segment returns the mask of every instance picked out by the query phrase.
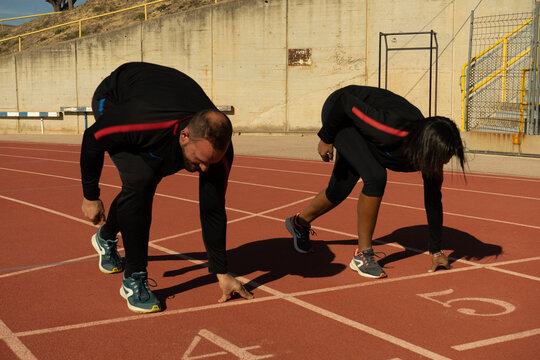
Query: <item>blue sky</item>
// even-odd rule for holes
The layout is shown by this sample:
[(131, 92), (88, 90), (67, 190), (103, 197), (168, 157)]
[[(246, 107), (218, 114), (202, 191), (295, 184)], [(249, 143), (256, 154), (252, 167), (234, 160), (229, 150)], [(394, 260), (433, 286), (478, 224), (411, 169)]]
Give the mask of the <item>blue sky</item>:
[[(54, 12), (54, 9), (52, 5), (44, 0), (0, 0), (0, 19), (10, 18), (22, 16)], [(17, 25), (26, 21), (33, 20), (31, 19), (26, 19), (9, 21), (3, 23), (10, 25)], [(83, 4), (89, 0), (77, 0), (74, 6), (76, 7)]]

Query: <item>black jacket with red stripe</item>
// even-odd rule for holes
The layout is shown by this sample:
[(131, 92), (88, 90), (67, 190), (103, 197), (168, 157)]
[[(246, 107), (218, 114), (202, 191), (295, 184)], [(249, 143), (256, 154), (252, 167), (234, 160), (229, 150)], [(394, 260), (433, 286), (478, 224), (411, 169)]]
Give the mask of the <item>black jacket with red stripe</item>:
[[(323, 112), (322, 127), (318, 133), (321, 140), (328, 144), (333, 144), (336, 134), (343, 128), (352, 124), (357, 128), (367, 141), (373, 155), (385, 168), (395, 171), (406, 172), (419, 171), (405, 158), (402, 146), (403, 140), (408, 134), (414, 123), (418, 121), (425, 121), (421, 111), (404, 98), (385, 89), (366, 86), (351, 85), (340, 89), (331, 94), (326, 101), (325, 106), (331, 106), (329, 110)], [(429, 179), (423, 175), (424, 187), (424, 201), (430, 232), (431, 246), (440, 247), (443, 217), (441, 188), (443, 179)]]
[[(200, 86), (188, 76), (174, 69), (154, 64), (137, 62), (124, 64), (111, 73), (97, 88), (92, 103), (93, 110), (96, 122), (84, 132), (80, 162), (84, 198), (95, 201), (100, 195), (99, 184), (105, 151), (112, 155), (118, 152), (129, 152), (140, 155), (155, 171), (158, 176), (167, 176), (184, 169), (184, 162), (179, 140), (180, 130), (187, 126), (189, 119), (198, 111), (216, 108)], [(215, 273), (227, 273), (227, 266), (225, 248), (226, 219), (225, 204), (225, 195), (230, 167), (233, 159), (232, 143), (223, 160), (217, 164), (212, 164), (207, 172), (200, 173), (199, 186), (200, 217), (204, 242), (209, 256), (209, 271)]]

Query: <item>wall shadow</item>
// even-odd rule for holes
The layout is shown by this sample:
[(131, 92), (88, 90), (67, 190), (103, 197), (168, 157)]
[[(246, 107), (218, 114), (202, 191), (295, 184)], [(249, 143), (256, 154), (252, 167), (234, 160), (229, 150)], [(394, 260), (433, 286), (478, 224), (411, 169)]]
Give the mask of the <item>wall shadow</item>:
[[(291, 238), (274, 238), (255, 241), (228, 250), (227, 255), (229, 266), (229, 271), (239, 276), (243, 276), (257, 272), (263, 272), (245, 286), (250, 291), (261, 285), (267, 284), (289, 275), (294, 275), (306, 278), (319, 278), (333, 276), (343, 271), (347, 266), (338, 263), (334, 263), (335, 255), (325, 242), (316, 241), (316, 252), (308, 254), (300, 254), (294, 250)], [(217, 282), (215, 275), (206, 274), (171, 287), (152, 291), (164, 305), (166, 299), (180, 293), (202, 286)], [(206, 264), (195, 265), (190, 264), (177, 269), (164, 272), (163, 277), (175, 277), (196, 270), (206, 268)], [(175, 255), (160, 255), (158, 256), (149, 256), (149, 261), (174, 261), (180, 264), (186, 261)], [(197, 260), (207, 261), (206, 251), (181, 254)], [(220, 296), (216, 292), (216, 299)]]

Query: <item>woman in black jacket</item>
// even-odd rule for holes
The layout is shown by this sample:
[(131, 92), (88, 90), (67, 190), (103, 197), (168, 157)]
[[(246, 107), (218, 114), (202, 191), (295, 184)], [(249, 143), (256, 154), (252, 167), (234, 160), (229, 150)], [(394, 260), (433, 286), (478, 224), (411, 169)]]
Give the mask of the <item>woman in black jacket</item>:
[(386, 169), (402, 172), (421, 171), (424, 183), (424, 200), (430, 234), (428, 246), (432, 259), (432, 272), (439, 266), (449, 268), (448, 259), (441, 249), (441, 237), (443, 216), (441, 188), (443, 180), (443, 166), (454, 156), (458, 157), (462, 170), (465, 162), (463, 146), (459, 131), (453, 121), (444, 117), (424, 118), (418, 109), (402, 97), (384, 89), (353, 85), (337, 90), (329, 96), (322, 109), (322, 127), (318, 134), (320, 138), (318, 152), (324, 161), (333, 160), (333, 148), (337, 150), (335, 165), (327, 188), (319, 193), (304, 210), (286, 220), (286, 227), (293, 236), (295, 250), (304, 253), (311, 252), (312, 246), (309, 238), (311, 222), (339, 204), (349, 195), (360, 177), (364, 183), (358, 202), (358, 247), (349, 266), (363, 276), (373, 278), (386, 278), (386, 273), (374, 259), (372, 237), (387, 179)]

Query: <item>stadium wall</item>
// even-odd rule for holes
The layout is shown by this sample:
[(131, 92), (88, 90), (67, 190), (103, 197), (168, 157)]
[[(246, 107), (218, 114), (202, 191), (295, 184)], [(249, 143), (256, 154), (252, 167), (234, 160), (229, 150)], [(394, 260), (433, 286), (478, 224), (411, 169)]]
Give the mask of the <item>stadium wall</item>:
[[(0, 58), (0, 111), (58, 111), (62, 107), (89, 107), (93, 92), (100, 81), (119, 65), (131, 61), (153, 62), (177, 68), (197, 80), (216, 104), (234, 106), (234, 114), (230, 116), (236, 131), (313, 132), (319, 129), (321, 105), (332, 91), (350, 84), (377, 86), (379, 72), (379, 33), (427, 32), (433, 30), (436, 34), (439, 47), (437, 113), (460, 122), (460, 82), (461, 68), (467, 59), (469, 32), (468, 16), (478, 3), (474, 16), (482, 16), (532, 11), (532, 0), (410, 0), (230, 0), (182, 13), (165, 16), (103, 34), (85, 37)], [(387, 88), (405, 96), (428, 115), (429, 50), (409, 50), (389, 52)], [(83, 115), (66, 115), (63, 121), (45, 120), (45, 133), (83, 133), (85, 125)], [(39, 121), (21, 119), (0, 119), (0, 133), (37, 133), (41, 131)], [(389, 36), (390, 47), (429, 47), (429, 36)]]

